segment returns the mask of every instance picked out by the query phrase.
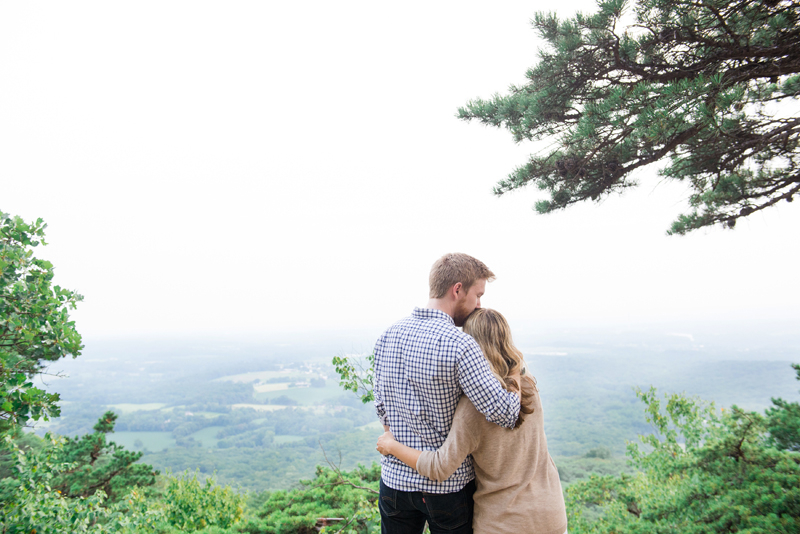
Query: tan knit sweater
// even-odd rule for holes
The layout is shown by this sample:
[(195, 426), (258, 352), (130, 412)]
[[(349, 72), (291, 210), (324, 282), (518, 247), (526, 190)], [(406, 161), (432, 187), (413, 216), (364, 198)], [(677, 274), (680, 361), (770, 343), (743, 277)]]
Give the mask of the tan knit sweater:
[(476, 478), (476, 486), (473, 528), (475, 534), (502, 533), (563, 534), (567, 528), (566, 512), (558, 472), (548, 452), (539, 395), (525, 380), (523, 387), (533, 392), (533, 413), (525, 416), (525, 420), (518, 429), (510, 430), (489, 422), (474, 407), (466, 396), (462, 396), (455, 412), (452, 428), (443, 446), (434, 452), (423, 451), (417, 462), (417, 472), (432, 479), (444, 480), (452, 474), (469, 454), (473, 455)]

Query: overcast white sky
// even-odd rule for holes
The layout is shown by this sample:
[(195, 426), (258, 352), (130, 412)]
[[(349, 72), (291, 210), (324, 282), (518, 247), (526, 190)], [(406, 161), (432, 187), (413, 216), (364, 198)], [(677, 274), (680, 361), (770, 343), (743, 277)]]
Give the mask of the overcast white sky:
[(735, 231), (707, 230), (685, 237), (665, 237), (666, 227), (685, 208), (686, 187), (659, 182), (654, 167), (638, 174), (642, 187), (624, 196), (542, 217), (531, 211), (538, 193), (531, 189), (497, 199), (490, 189), (535, 148), (514, 144), (509, 133), (455, 120), (457, 106), (524, 81), (524, 71), (535, 62), (538, 43), (529, 21), (536, 9), (556, 7), (563, 16), (594, 4), (566, 0), (554, 6), (529, 1), (481, 2), (192, 2), (3, 2), (0, 12), (0, 210), (47, 221), (50, 245), (38, 253), (56, 264), (57, 282), (86, 296), (75, 317), (85, 337), (205, 334), (238, 335), (287, 330), (383, 327), (427, 302), (427, 273), (434, 260), (447, 251), (463, 251), (484, 260), (499, 276), (488, 288), (483, 305), (499, 309), (514, 323), (628, 322), (632, 321), (799, 319), (797, 274), (800, 203), (787, 204), (739, 223)]

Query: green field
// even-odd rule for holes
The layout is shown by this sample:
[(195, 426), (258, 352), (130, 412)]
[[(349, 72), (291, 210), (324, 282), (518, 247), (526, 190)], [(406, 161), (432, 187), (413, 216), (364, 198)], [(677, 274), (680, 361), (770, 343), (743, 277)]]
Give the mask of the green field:
[(220, 416), (224, 414), (213, 412), (193, 412), (194, 417), (199, 417), (197, 416), (213, 419), (220, 417)]
[(142, 443), (142, 448), (152, 451), (161, 451), (162, 449), (175, 447), (176, 443), (170, 432), (159, 432), (149, 431), (137, 432), (124, 431), (120, 432), (115, 432), (109, 435), (107, 439), (125, 447), (127, 450), (141, 450), (134, 444), (139, 439)]
[(223, 428), (222, 426), (212, 426), (200, 430), (189, 435), (194, 440), (202, 442), (202, 445), (207, 448), (216, 446), (219, 440), (216, 436), (217, 432)]
[(286, 382), (282, 383), (278, 383), (258, 384), (254, 385), (254, 390), (257, 392), (265, 392), (280, 391), (289, 389), (291, 382)]
[(303, 436), (289, 435), (278, 435), (274, 437), (274, 443), (278, 444), (289, 443), (293, 442), (302, 441), (305, 439)]
[(383, 430), (383, 426), (380, 421), (376, 420), (367, 424), (356, 427), (357, 430)]
[(279, 405), (248, 404), (243, 403), (241, 404), (234, 404), (230, 406), (234, 409), (252, 409), (258, 411), (273, 411), (282, 410), (287, 408), (287, 406)]
[(168, 405), (164, 403), (149, 403), (141, 404), (122, 403), (118, 404), (110, 404), (106, 407), (116, 413), (130, 413), (140, 411), (149, 411), (160, 410)]
[(286, 378), (288, 382), (294, 379), (299, 379), (302, 375), (294, 370), (285, 370), (283, 371), (265, 371), (253, 372), (224, 376), (216, 379), (213, 381), (241, 382), (244, 383), (267, 380), (273, 379), (277, 377)]
[(338, 380), (327, 380), (325, 387), (319, 388), (312, 387), (302, 388), (291, 388), (284, 390), (264, 392), (254, 392), (253, 397), (262, 402), (266, 399), (273, 399), (283, 395), (305, 406), (318, 405), (328, 400), (337, 398), (347, 393), (338, 384)]

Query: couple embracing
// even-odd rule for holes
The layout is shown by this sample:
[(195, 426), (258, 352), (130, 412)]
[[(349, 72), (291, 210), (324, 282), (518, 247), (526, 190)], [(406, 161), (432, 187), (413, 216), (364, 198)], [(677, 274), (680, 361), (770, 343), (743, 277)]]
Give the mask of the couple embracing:
[(379, 439), (377, 449), (383, 455), (379, 504), (383, 534), (421, 534), (427, 521), (432, 534), (505, 533), (565, 534), (568, 525), (558, 472), (547, 450), (541, 405), (535, 381), (525, 365), (521, 352), (513, 345), (508, 324), (499, 312), (479, 307), (487, 283), (495, 277), (483, 262), (465, 254), (447, 254), (435, 262), (430, 272), (430, 298), (426, 308), (416, 308), (412, 315), (389, 327), (375, 345), (375, 407), (386, 432)]

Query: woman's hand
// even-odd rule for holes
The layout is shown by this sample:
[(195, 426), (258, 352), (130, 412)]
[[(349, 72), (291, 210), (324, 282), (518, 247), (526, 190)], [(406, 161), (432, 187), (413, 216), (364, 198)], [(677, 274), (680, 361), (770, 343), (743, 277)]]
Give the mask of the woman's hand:
[(397, 458), (411, 468), (416, 470), (416, 465), (422, 451), (416, 450), (396, 441), (390, 430), (386, 430), (379, 438), (377, 443), (376, 450), (384, 456), (391, 455)]
[(390, 450), (393, 444), (397, 443), (393, 436), (391, 432), (387, 430), (379, 438), (377, 444), (376, 450), (381, 454), (385, 456), (391, 454)]

